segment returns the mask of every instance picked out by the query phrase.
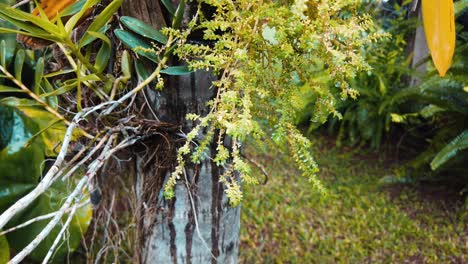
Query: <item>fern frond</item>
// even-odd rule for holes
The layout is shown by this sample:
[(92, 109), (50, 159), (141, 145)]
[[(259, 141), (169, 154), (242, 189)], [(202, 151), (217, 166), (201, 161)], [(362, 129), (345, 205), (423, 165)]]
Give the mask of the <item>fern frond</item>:
[(440, 151), (438, 153), (434, 158), (431, 163), (431, 169), (434, 170), (438, 169), (439, 167), (445, 163), (450, 159), (455, 156), (458, 152), (467, 148), (468, 148), (468, 129), (464, 131), (461, 134), (456, 137)]

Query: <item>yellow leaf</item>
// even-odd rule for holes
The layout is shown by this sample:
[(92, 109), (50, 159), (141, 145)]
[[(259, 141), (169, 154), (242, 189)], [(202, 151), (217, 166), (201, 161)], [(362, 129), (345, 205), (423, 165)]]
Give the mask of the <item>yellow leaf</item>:
[(455, 46), (455, 24), (453, 0), (422, 0), (422, 6), (423, 22), (427, 43), (434, 63), (441, 77), (445, 76), (446, 73), (450, 66), (454, 52)]

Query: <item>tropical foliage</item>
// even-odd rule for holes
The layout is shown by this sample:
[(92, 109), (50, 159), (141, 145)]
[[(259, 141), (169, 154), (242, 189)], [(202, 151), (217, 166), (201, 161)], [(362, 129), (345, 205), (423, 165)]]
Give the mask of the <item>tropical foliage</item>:
[[(358, 12), (360, 1), (250, 1), (206, 0), (190, 4), (195, 12), (190, 21), (183, 21), (186, 0), (174, 7), (169, 1), (162, 1), (170, 18), (170, 26), (159, 30), (133, 18), (124, 16), (113, 19), (123, 0), (110, 1), (106, 6), (98, 5), (100, 0), (81, 0), (60, 11), (57, 16), (49, 16), (49, 11), (38, 7), (32, 14), (0, 3), (0, 17), (6, 24), (0, 30), (3, 40), (0, 47), (1, 75), (1, 116), (2, 128), (1, 177), (6, 183), (2, 190), (0, 228), (8, 232), (8, 244), (18, 252), (11, 261), (18, 264), (27, 254), (36, 259), (60, 261), (69, 250), (74, 250), (89, 224), (91, 208), (85, 186), (93, 195), (95, 176), (112, 154), (137, 143), (150, 135), (127, 117), (133, 116), (130, 99), (148, 86), (164, 89), (164, 76), (186, 74), (196, 70), (210, 70), (221, 77), (213, 85), (217, 95), (209, 102), (210, 112), (207, 116), (189, 115), (187, 119), (198, 124), (193, 131), (184, 131), (184, 143), (177, 153), (178, 164), (166, 185), (164, 194), (167, 199), (174, 197), (174, 188), (189, 162), (197, 163), (206, 158), (207, 147), (211, 141), (217, 143), (217, 152), (210, 157), (227, 172), (220, 176), (231, 205), (236, 206), (243, 197), (235, 175), (240, 175), (242, 183), (257, 183), (240, 150), (249, 136), (261, 143), (265, 137), (271, 137), (278, 145), (287, 145), (298, 167), (320, 194), (325, 192), (315, 174), (318, 169), (310, 150), (311, 142), (293, 125), (301, 110), (300, 91), (307, 90), (315, 97), (313, 118), (319, 123), (324, 122), (330, 113), (335, 113), (335, 100), (356, 96), (357, 91), (348, 84), (359, 72), (371, 70), (360, 49), (376, 42), (387, 35), (379, 33), (368, 14)], [(19, 48), (14, 40), (16, 34), (33, 41), (40, 39), (45, 45), (56, 43), (52, 49), (31, 50)], [(320, 79), (324, 74), (335, 86), (331, 89)], [(46, 224), (37, 216), (49, 213), (52, 219)], [(99, 9), (88, 23), (84, 22), (91, 9)], [(32, 224), (24, 228), (7, 230), (29, 220)], [(191, 39), (194, 31), (202, 32), (202, 41)], [(70, 235), (67, 244), (61, 241), (67, 229)], [(129, 51), (112, 48), (121, 42)], [(203, 10), (204, 5), (211, 6), (212, 13)], [(225, 138), (230, 138), (231, 145), (224, 145)], [(200, 130), (209, 131), (201, 137)], [(15, 211), (26, 212), (16, 216)]]

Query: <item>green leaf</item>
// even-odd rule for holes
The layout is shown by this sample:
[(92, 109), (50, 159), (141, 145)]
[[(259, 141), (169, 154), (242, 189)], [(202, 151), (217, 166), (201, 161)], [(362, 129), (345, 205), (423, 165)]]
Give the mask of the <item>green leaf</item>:
[(161, 73), (163, 73), (169, 75), (183, 75), (192, 73), (194, 71), (190, 70), (187, 66), (170, 66), (172, 67), (168, 67), (162, 70), (161, 69)]
[(5, 40), (1, 40), (0, 43), (0, 61), (1, 65), (5, 68), (7, 67), (6, 64), (6, 60), (7, 56), (6, 51), (6, 44)]
[[(8, 65), (9, 63), (13, 58), (16, 48), (17, 43), (16, 38), (16, 34), (8, 33), (4, 34), (0, 34), (0, 40), (4, 40), (6, 44), (5, 46), (6, 48), (6, 64)], [(0, 28), (4, 27), (5, 28), (16, 29), (14, 25), (12, 25), (8, 22), (3, 20), (0, 20)]]
[[(39, 33), (45, 31), (56, 37), (61, 39), (63, 36), (57, 33), (57, 27), (46, 18), (39, 17), (26, 12), (24, 12), (18, 9), (13, 8), (7, 5), (0, 3), (0, 17), (8, 21), (22, 29), (26, 30), (34, 34)], [(27, 24), (23, 22), (30, 22), (36, 26), (29, 27), (28, 26), (29, 30), (17, 25)]]
[(99, 73), (103, 71), (106, 67), (110, 58), (112, 49), (111, 48), (111, 43), (108, 37), (105, 35), (101, 33), (95, 32), (88, 32), (92, 37), (98, 38), (102, 40), (102, 44), (100, 49), (99, 50), (97, 55), (96, 58), (95, 66)]
[(14, 70), (15, 76), (16, 79), (21, 81), (22, 79), (22, 72), (24, 64), (25, 58), (25, 53), (23, 49), (20, 49), (16, 54), (14, 66)]
[(5, 236), (0, 236), (0, 263), (7, 263), (10, 259), (10, 248), (7, 240)]
[(82, 7), (81, 10), (70, 18), (65, 25), (65, 28), (66, 32), (70, 32), (74, 29), (76, 25), (83, 16), (87, 11), (87, 10), (100, 2), (100, 0), (87, 0)]
[(185, 0), (181, 0), (176, 11), (175, 12), (173, 21), (172, 26), (172, 28), (177, 29), (179, 28), (182, 21), (183, 16), (185, 9), (185, 5), (186, 1)]
[(3, 85), (0, 85), (0, 93), (4, 93), (17, 92), (23, 93), (24, 91), (20, 89), (16, 88)]
[(112, 51), (110, 46), (104, 43), (103, 43), (100, 48), (96, 57), (96, 59), (95, 66), (99, 73), (103, 71), (106, 67), (110, 58), (111, 54), (111, 50)]
[[(63, 202), (71, 191), (75, 184), (71, 179), (67, 182), (58, 181), (47, 191), (36, 200), (32, 205), (27, 208), (20, 218), (12, 221), (11, 226), (17, 225), (33, 218), (59, 210)], [(65, 238), (56, 250), (53, 261), (55, 263), (64, 263), (64, 259), (68, 252), (72, 252), (78, 248), (82, 237), (86, 232), (92, 217), (92, 208), (90, 204), (78, 209), (69, 227)], [(17, 250), (21, 250), (33, 240), (44, 228), (48, 223), (48, 221), (39, 221), (28, 226), (7, 234), (7, 237), (11, 247)], [(51, 232), (28, 257), (36, 261), (41, 261), (45, 256), (52, 245), (62, 226), (58, 224)], [(65, 222), (69, 214), (65, 214), (61, 220)], [(82, 197), (81, 202), (89, 198), (87, 194)]]
[[(93, 35), (92, 32), (87, 39), (81, 43), (82, 46), (80, 47), (84, 47), (88, 45), (98, 38), (96, 34)], [(99, 30), (99, 31), (93, 33), (99, 33), (104, 35), (110, 27), (110, 25), (106, 25), (100, 29)], [(107, 36), (106, 37), (108, 40)]]
[(44, 159), (44, 155), (43, 144), (41, 140), (34, 140), (27, 148), (25, 145), (39, 130), (39, 126), (28, 117), (16, 108), (6, 105), (0, 102), (0, 127), (2, 128), (0, 134), (0, 180), (4, 182), (7, 181), (12, 181), (16, 183), (35, 183), (40, 175), (40, 166)]
[[(41, 147), (41, 151), (45, 153), (48, 157), (53, 157), (57, 155), (57, 151), (64, 136), (66, 131), (66, 125), (62, 122), (56, 122), (59, 120), (52, 114), (45, 110), (34, 101), (27, 99), (21, 99), (13, 97), (8, 97), (0, 100), (0, 105), (8, 106), (12, 107), (28, 121), (36, 125), (37, 129), (35, 130), (31, 130), (32, 135), (29, 136), (28, 140), (38, 132), (44, 130), (39, 136), (42, 145), (42, 141), (45, 147)], [(23, 164), (28, 163), (26, 158)]]
[(4, 211), (15, 202), (19, 199), (25, 195), (37, 185), (33, 181), (30, 183), (17, 183), (13, 179), (8, 181), (0, 180), (0, 211)]
[(124, 50), (121, 57), (121, 69), (123, 76), (123, 82), (127, 82), (131, 77), (132, 73), (132, 68), (131, 59), (130, 55), (127, 50)]
[(158, 62), (159, 61), (158, 57), (153, 50), (152, 46), (139, 38), (132, 33), (122, 30), (118, 29), (114, 31), (115, 35), (122, 41), (122, 43), (133, 50), (136, 53), (149, 59), (154, 62)]
[(150, 25), (143, 22), (135, 18), (126, 16), (122, 16), (120, 20), (126, 27), (135, 33), (136, 33), (142, 36), (159, 42), (163, 44), (167, 44), (167, 37), (164, 35), (159, 31), (155, 29)]
[(65, 16), (69, 16), (74, 15), (76, 14), (82, 10), (84, 6), (87, 1), (85, 0), (81, 0), (71, 5), (63, 10), (60, 15), (63, 17)]
[(42, 57), (40, 58), (39, 58), (36, 64), (36, 68), (34, 78), (34, 93), (38, 95), (42, 93), (42, 92), (40, 89), (40, 85), (42, 80), (44, 69), (44, 58)]
[(468, 148), (468, 130), (466, 130), (456, 137), (448, 144), (441, 150), (439, 151), (432, 161), (430, 165), (432, 170), (436, 170), (437, 169), (449, 160), (455, 156), (458, 152)]
[(150, 72), (147, 69), (143, 63), (137, 60), (135, 60), (134, 65), (135, 63), (135, 67), (139, 80), (141, 81), (145, 80), (150, 76)]
[[(123, 1), (124, 0), (114, 0), (95, 18), (89, 27), (88, 26), (87, 32), (97, 32), (108, 23), (109, 20), (120, 7)], [(85, 34), (83, 38), (80, 41), (80, 47), (84, 47), (83, 43), (85, 43), (89, 40), (86, 40), (91, 37), (90, 34)]]
[(176, 11), (176, 10), (172, 4), (173, 3), (169, 0), (161, 0), (161, 1), (167, 10), (171, 15), (172, 16), (174, 16)]
[[(42, 83), (42, 87), (43, 87), (46, 94), (49, 93), (53, 92), (55, 90), (54, 88), (47, 78), (43, 78)], [(47, 104), (53, 108), (56, 109), (58, 108), (58, 97), (56, 96), (48, 96), (46, 100), (47, 100)]]

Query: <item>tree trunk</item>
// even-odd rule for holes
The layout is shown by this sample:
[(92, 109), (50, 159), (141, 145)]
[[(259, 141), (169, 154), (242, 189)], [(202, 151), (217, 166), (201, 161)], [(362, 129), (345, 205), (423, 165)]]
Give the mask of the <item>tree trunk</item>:
[[(208, 110), (205, 104), (212, 96), (211, 83), (215, 78), (211, 73), (198, 71), (192, 74), (168, 78), (163, 91), (156, 91), (150, 86), (145, 92), (145, 98), (141, 97), (138, 101), (151, 107), (153, 111), (148, 110), (145, 117), (177, 125), (180, 129), (169, 131), (162, 137), (148, 143), (147, 149), (151, 149), (154, 153), (143, 151), (136, 158), (135, 169), (139, 242), (139, 257), (137, 261), (141, 263), (237, 263), (240, 222), (240, 206), (233, 208), (229, 205), (223, 185), (219, 183), (219, 177), (224, 171), (208, 158), (200, 164), (187, 163), (186, 178), (179, 179), (175, 189), (175, 198), (168, 200), (164, 199), (163, 194), (164, 185), (176, 165), (175, 152), (183, 139), (180, 132), (187, 133), (196, 125), (184, 119), (188, 113), (206, 114)], [(123, 12), (150, 23), (157, 28), (162, 27), (158, 19), (147, 19), (153, 17), (162, 17), (158, 0), (145, 0), (131, 1), (127, 0), (123, 7)], [(146, 8), (132, 8), (137, 3), (152, 7), (150, 14)], [(215, 144), (210, 147), (210, 152), (214, 154)]]

